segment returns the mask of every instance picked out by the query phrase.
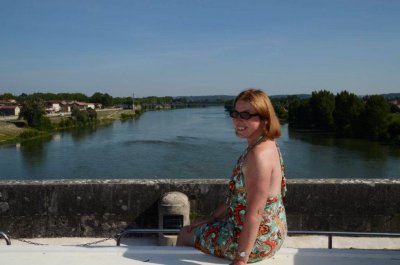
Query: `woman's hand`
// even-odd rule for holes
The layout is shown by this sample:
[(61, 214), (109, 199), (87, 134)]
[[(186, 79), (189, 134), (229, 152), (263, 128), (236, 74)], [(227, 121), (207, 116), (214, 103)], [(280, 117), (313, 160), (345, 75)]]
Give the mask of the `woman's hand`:
[(247, 264), (247, 260), (246, 262), (243, 258), (235, 258), (232, 263), (229, 264), (232, 265), (242, 265)]
[(176, 243), (177, 246), (193, 246), (193, 238), (194, 230), (197, 226), (211, 222), (215, 218), (209, 217), (202, 217), (196, 219), (189, 225), (183, 227), (180, 232)]
[(237, 252), (234, 258), (232, 263), (229, 265), (240, 265), (247, 264), (247, 263), (249, 259), (249, 255), (245, 253), (247, 252), (243, 252), (239, 251), (241, 252)]
[(210, 216), (205, 216), (207, 217), (202, 217), (198, 218), (191, 222), (191, 224), (190, 224), (188, 229), (190, 233), (194, 228), (195, 228), (200, 225), (201, 225), (212, 222), (214, 219), (214, 218)]

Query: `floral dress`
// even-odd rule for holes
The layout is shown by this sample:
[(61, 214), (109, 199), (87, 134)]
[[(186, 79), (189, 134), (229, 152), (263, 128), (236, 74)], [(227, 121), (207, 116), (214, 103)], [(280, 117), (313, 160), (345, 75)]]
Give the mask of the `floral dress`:
[[(246, 198), (247, 196), (243, 171), (242, 169), (244, 158), (251, 149), (247, 149), (238, 160), (229, 183), (229, 195), (227, 199), (228, 211), (226, 220), (201, 225), (196, 228), (194, 234), (194, 241), (195, 247), (208, 254), (233, 260), (238, 250), (238, 245), (239, 239), (243, 226), (246, 210)], [(284, 167), (281, 154), (277, 145), (280, 158), (282, 171), (281, 194), (275, 197), (268, 198), (263, 211), (261, 212), (262, 218), (259, 228), (258, 235), (249, 257), (248, 263), (255, 262), (272, 257), (275, 253), (282, 245), (287, 233), (287, 229), (285, 209), (283, 203), (283, 198), (286, 192), (286, 182), (284, 174)]]

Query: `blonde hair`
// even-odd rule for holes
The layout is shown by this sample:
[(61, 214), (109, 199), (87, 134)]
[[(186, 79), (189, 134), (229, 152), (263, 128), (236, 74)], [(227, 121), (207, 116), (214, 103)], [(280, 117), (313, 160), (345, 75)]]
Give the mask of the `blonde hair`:
[(281, 132), (279, 120), (276, 115), (275, 111), (270, 99), (267, 94), (263, 91), (259, 89), (250, 88), (243, 91), (235, 98), (233, 106), (235, 107), (238, 100), (240, 100), (248, 102), (254, 107), (259, 115), (261, 121), (265, 121), (264, 131), (267, 138), (272, 140), (281, 136)]

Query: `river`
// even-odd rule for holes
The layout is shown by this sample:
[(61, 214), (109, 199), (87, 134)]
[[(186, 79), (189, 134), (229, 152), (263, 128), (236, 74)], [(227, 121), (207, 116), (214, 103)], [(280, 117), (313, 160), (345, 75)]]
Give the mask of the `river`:
[[(108, 126), (57, 133), (50, 137), (14, 144), (0, 146), (0, 180), (8, 180), (75, 179), (118, 179), (199, 178), (203, 179), (228, 178), (236, 160), (246, 146), (245, 141), (236, 137), (233, 130), (231, 120), (223, 107), (207, 107), (145, 112), (140, 118), (127, 121), (117, 121)], [(287, 124), (282, 124), (283, 136), (278, 140), (285, 162), (287, 179), (308, 178), (400, 178), (400, 147), (359, 140), (337, 139), (313, 133), (290, 131)]]

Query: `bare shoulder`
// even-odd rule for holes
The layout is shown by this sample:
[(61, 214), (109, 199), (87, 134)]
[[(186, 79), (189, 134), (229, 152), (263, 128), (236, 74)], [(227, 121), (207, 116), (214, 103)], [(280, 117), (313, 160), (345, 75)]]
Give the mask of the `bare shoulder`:
[(256, 146), (249, 155), (248, 163), (245, 168), (245, 175), (247, 186), (250, 192), (261, 191), (262, 194), (266, 194), (266, 196), (274, 196), (280, 192), (281, 181), (282, 175), (281, 166), (279, 156), (279, 152), (276, 145), (275, 141), (268, 140)]
[(263, 161), (268, 160), (270, 161), (275, 159), (273, 158), (276, 158), (278, 153), (275, 141), (269, 140), (266, 141), (261, 143), (253, 149), (253, 158), (256, 160), (260, 159)]
[(249, 154), (248, 157), (249, 158), (246, 164), (250, 166), (252, 168), (257, 168), (265, 173), (271, 171), (274, 166), (278, 160), (278, 155), (276, 146), (275, 141), (268, 140), (266, 141), (261, 143), (255, 147), (253, 149)]

